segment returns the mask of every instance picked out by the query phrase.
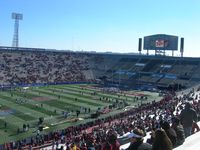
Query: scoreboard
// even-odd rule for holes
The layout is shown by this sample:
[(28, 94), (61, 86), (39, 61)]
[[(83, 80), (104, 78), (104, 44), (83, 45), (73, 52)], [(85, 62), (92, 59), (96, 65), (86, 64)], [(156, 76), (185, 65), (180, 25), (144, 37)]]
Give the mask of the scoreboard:
[(163, 34), (155, 34), (157, 35), (145, 36), (144, 38), (144, 42), (143, 49), (146, 50), (178, 50), (178, 36), (175, 36)]

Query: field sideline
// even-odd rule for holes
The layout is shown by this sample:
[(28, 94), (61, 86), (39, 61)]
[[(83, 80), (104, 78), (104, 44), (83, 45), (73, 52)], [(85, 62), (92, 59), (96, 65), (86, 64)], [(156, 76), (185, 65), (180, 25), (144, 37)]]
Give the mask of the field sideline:
[[(119, 91), (101, 88), (96, 85), (80, 84), (70, 84), (68, 85), (56, 85), (37, 87), (21, 87), (14, 89), (3, 91), (0, 92), (0, 144), (10, 141), (13, 141), (27, 137), (34, 136), (36, 135), (38, 127), (38, 121), (40, 117), (45, 119), (44, 120), (41, 126), (46, 127), (42, 132), (43, 133), (59, 129), (63, 129), (69, 126), (79, 124), (93, 120), (90, 118), (90, 114), (99, 111), (105, 110), (109, 105), (118, 104), (122, 105), (122, 102), (132, 106), (138, 106), (141, 102), (144, 103), (154, 100), (158, 101), (163, 98), (157, 93), (140, 91)], [(119, 106), (112, 109), (112, 111), (106, 114), (100, 115), (100, 117), (103, 117), (114, 114), (115, 114), (125, 110), (118, 108), (123, 106)], [(28, 131), (23, 131), (23, 125), (29, 126)], [(77, 118), (82, 118), (82, 119), (78, 121), (73, 120)], [(77, 111), (80, 111), (80, 115), (77, 117)]]

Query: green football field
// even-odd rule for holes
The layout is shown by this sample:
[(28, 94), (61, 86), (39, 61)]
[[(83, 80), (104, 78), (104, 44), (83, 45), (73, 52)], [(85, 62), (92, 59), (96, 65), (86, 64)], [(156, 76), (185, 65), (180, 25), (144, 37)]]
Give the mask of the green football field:
[[(158, 93), (139, 91), (107, 91), (111, 89), (106, 89), (90, 84), (69, 84), (67, 85), (58, 85), (35, 87), (23, 87), (2, 91), (0, 93), (0, 144), (5, 142), (12, 141), (36, 135), (36, 131), (38, 130), (38, 122), (40, 117), (45, 118), (42, 124), (43, 128), (42, 134), (59, 129), (63, 129), (69, 126), (81, 124), (92, 120), (94, 120), (90, 118), (90, 114), (94, 113), (98, 110), (100, 111), (110, 105), (117, 102), (119, 106), (108, 113), (100, 115), (100, 118), (115, 114), (124, 111), (124, 109), (119, 109), (123, 103), (127, 103), (128, 105), (137, 107), (139, 104), (149, 102), (153, 100), (159, 101), (163, 97), (160, 97)], [(23, 131), (23, 125), (29, 125), (29, 131)], [(74, 121), (77, 117), (76, 110), (80, 111), (79, 120)], [(89, 109), (91, 110), (89, 114)]]

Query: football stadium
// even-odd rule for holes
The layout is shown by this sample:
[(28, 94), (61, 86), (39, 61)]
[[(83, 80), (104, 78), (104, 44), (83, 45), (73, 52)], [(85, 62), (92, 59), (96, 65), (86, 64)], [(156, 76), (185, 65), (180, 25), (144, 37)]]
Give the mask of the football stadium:
[[(105, 140), (115, 133), (122, 145), (128, 142), (122, 137), (136, 127), (148, 132), (152, 131), (161, 126), (160, 121), (166, 121), (171, 124), (174, 117), (180, 113), (188, 97), (198, 112), (199, 105), (198, 96), (200, 76), (200, 58), (165, 56), (160, 50), (177, 49), (177, 37), (166, 35), (153, 35), (144, 37), (144, 49), (153, 50), (160, 49), (155, 55), (141, 54), (135, 55), (82, 52), (64, 51), (34, 48), (10, 47), (0, 47), (1, 67), (0, 83), (1, 87), (0, 96), (0, 130), (1, 136), (0, 143), (3, 149), (27, 149), (31, 146), (34, 149), (38, 149), (61, 144), (68, 143), (68, 146), (74, 143), (78, 146), (83, 142), (89, 146), (93, 145), (94, 140), (97, 147)], [(138, 51), (140, 52), (142, 45), (141, 39), (139, 39)]]
[[(198, 55), (199, 41), (199, 16), (199, 2), (192, 2), (181, 1), (181, 8), (179, 8), (179, 2), (171, 1), (164, 3), (158, 0), (156, 4), (151, 1), (142, 2), (130, 1), (92, 1), (88, 0), (75, 2), (62, 0), (53, 2), (47, 0), (11, 1), (0, 1), (1, 8), (0, 13), (0, 123), (0, 150), (173, 150), (199, 150), (200, 127), (200, 59)], [(8, 43), (12, 24), (8, 22), (8, 13), (14, 23), (14, 32), (12, 40), (12, 44)], [(192, 9), (187, 6), (193, 5)], [(25, 16), (25, 21), (21, 22)]]

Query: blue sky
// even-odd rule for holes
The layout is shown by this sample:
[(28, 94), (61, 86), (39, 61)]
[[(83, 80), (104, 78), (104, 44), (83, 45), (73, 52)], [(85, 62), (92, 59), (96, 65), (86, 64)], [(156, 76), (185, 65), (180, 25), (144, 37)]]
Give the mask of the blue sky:
[[(11, 46), (14, 29), (14, 20), (11, 19), (11, 13), (14, 12), (23, 13), (24, 19), (20, 21), (19, 36), (19, 46), (26, 47), (36, 47), (56, 49), (66, 49), (103, 52), (109, 51), (114, 52), (122, 52), (126, 53), (131, 52), (137, 52), (138, 46), (138, 38), (154, 34), (165, 34), (176, 35), (185, 38), (185, 49), (184, 56), (193, 56), (200, 57), (200, 50), (199, 46), (200, 40), (200, 0), (119, 0), (0, 0), (0, 45), (5, 46)], [(174, 55), (180, 55), (179, 50)]]

